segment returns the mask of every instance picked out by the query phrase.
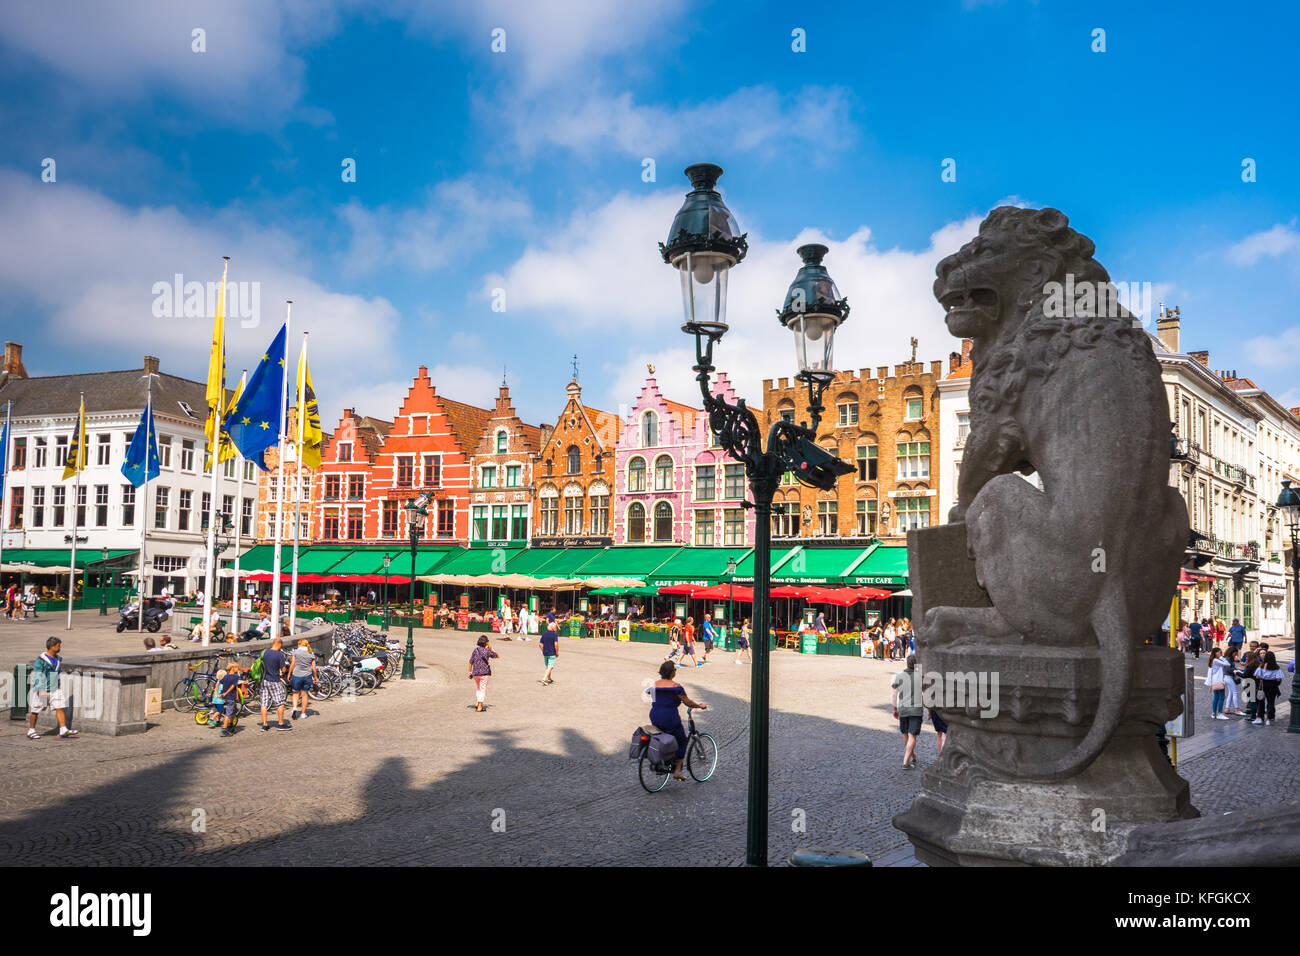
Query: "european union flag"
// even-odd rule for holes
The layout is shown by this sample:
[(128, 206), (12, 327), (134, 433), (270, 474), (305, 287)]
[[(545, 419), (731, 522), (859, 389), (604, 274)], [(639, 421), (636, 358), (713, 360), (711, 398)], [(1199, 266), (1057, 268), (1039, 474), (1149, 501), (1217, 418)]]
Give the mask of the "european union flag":
[(154, 425), (151, 407), (146, 407), (128, 448), (121, 471), (130, 483), (137, 489), (147, 481), (158, 477), (160, 473), (160, 465), (157, 442), (157, 435)]
[(246, 387), (225, 419), (224, 427), (235, 445), (246, 459), (256, 462), (263, 471), (269, 470), (264, 460), (264, 450), (279, 444), (284, 412), (284, 381), (286, 354), (286, 326), (282, 326), (256, 368)]

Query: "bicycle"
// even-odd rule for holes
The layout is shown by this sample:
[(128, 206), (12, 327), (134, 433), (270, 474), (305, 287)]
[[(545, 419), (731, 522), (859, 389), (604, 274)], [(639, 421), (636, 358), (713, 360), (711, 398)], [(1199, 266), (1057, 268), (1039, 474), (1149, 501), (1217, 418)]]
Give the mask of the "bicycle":
[[(718, 762), (718, 749), (715, 739), (709, 734), (698, 731), (693, 716), (693, 708), (687, 707), (687, 741), (684, 766), (696, 782), (705, 782), (713, 776)], [(638, 761), (638, 774), (642, 787), (650, 793), (658, 792), (664, 788), (673, 772), (676, 755), (668, 762), (652, 761), (648, 755), (648, 737), (643, 741)]]
[(184, 712), (193, 712), (201, 707), (205, 707), (211, 699), (217, 680), (216, 671), (200, 671), (202, 664), (214, 665), (219, 659), (214, 657), (205, 661), (192, 663), (186, 666), (190, 673), (175, 685), (171, 698), (175, 709)]

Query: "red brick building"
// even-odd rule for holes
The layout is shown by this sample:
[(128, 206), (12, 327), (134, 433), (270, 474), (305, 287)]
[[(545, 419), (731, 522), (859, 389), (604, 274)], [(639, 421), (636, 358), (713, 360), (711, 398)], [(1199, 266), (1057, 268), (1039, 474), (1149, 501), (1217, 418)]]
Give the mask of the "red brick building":
[(536, 489), (534, 478), (536, 461), (541, 445), (540, 428), (522, 422), (511, 403), (508, 387), (503, 383), (499, 390), (495, 408), (471, 458), (471, 539), (473, 543), (526, 544), (531, 534), (533, 505)]
[(364, 540), (381, 541), (407, 537), (403, 506), (423, 490), (433, 493), (425, 539), (444, 544), (468, 544), (470, 533), (470, 460), (494, 412), (439, 396), (429, 377), (427, 367), (421, 366), (393, 423), (377, 453), (366, 494)]
[(386, 437), (393, 426), (392, 422), (358, 415), (354, 409), (347, 409), (322, 450), (322, 465), (316, 476), (315, 537), (320, 542), (360, 541), (366, 539), (367, 493), (373, 480), (373, 469)]

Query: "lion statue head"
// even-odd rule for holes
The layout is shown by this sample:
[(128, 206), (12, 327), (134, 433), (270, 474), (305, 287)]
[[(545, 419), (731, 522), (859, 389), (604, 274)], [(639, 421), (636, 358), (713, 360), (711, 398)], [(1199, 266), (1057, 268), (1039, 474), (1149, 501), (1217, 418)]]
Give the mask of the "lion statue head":
[[(997, 393), (999, 404), (1014, 404), (1028, 375), (1046, 374), (1070, 348), (1090, 348), (1105, 340), (1141, 360), (1149, 350), (1129, 311), (1118, 303), (1116, 290), (1103, 266), (1093, 258), (1094, 242), (1069, 227), (1068, 218), (1058, 210), (1003, 206), (994, 209), (981, 224), (976, 237), (937, 265), (934, 294), (946, 311), (945, 321), (952, 335), (972, 339), (973, 379), (988, 377), (983, 390)], [(1087, 299), (1074, 300), (1074, 290), (1085, 290)]]

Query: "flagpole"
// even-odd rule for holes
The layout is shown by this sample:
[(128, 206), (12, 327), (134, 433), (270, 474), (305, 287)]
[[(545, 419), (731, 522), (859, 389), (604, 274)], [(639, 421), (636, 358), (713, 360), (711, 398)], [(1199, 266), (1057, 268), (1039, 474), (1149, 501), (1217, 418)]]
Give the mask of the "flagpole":
[(146, 372), (147, 394), (145, 431), (143, 496), (139, 502), (140, 528), (140, 550), (137, 574), (138, 596), (138, 632), (143, 634), (145, 611), (145, 589), (144, 584), (146, 556), (147, 510), (150, 474), (152, 463), (151, 451), (153, 438), (151, 434), (152, 416), (152, 374)]
[(205, 568), (202, 646), (209, 646), (212, 615), (216, 525), (215, 519), (218, 491), (218, 461), (221, 443), (220, 438), (225, 400), (224, 301), (229, 259), (225, 256), (216, 317), (217, 332), (214, 336), (213, 349), (220, 349), (219, 364), (219, 393), (214, 407), (210, 396), (208, 413), (213, 419), (212, 431), (206, 452), (211, 471)]
[[(9, 460), (9, 450), (11, 430), (11, 413), (13, 401), (9, 399), (6, 403), (6, 418), (4, 432), (4, 447), (0, 449), (0, 458), (3, 462), (3, 471), (0, 471), (0, 514), (4, 512), (5, 498), (5, 492), (8, 486)], [(3, 566), (4, 536), (0, 530), (0, 566)], [(20, 574), (20, 592), (22, 577)]]
[[(240, 557), (242, 518), (242, 499), (244, 479), (245, 460), (241, 452), (237, 458), (238, 479), (234, 519), (235, 523), (235, 534), (234, 538), (235, 556), (233, 569), (231, 633), (239, 634), (239, 606)], [(246, 368), (241, 376), (240, 394), (242, 394), (247, 372)]]
[(280, 636), (280, 583), (282, 552), (281, 536), (282, 532), (285, 470), (283, 448), (285, 437), (285, 408), (287, 401), (287, 344), (289, 340), (290, 317), (292, 300), (286, 300), (285, 343), (285, 350), (282, 362), (282, 384), (279, 408), (279, 429), (276, 525), (274, 532), (274, 558), (272, 588), (273, 592), (272, 599), (271, 637)]
[(296, 451), (295, 462), (294, 530), (293, 552), (291, 578), (290, 631), (295, 634), (296, 614), (296, 606), (298, 591), (298, 574), (300, 527), (300, 506), (304, 428), (304, 417), (306, 410), (305, 385), (305, 375), (308, 333), (304, 332), (304, 338), (297, 375)]
[(65, 630), (72, 630), (72, 614), (75, 591), (77, 536), (79, 528), (78, 513), (80, 485), (80, 463), (82, 456), (85, 434), (85, 421), (84, 390), (81, 395), (77, 428), (78, 430), (75, 436), (77, 460), (74, 464), (74, 493), (72, 505), (74, 521), (69, 578), (68, 610)]

